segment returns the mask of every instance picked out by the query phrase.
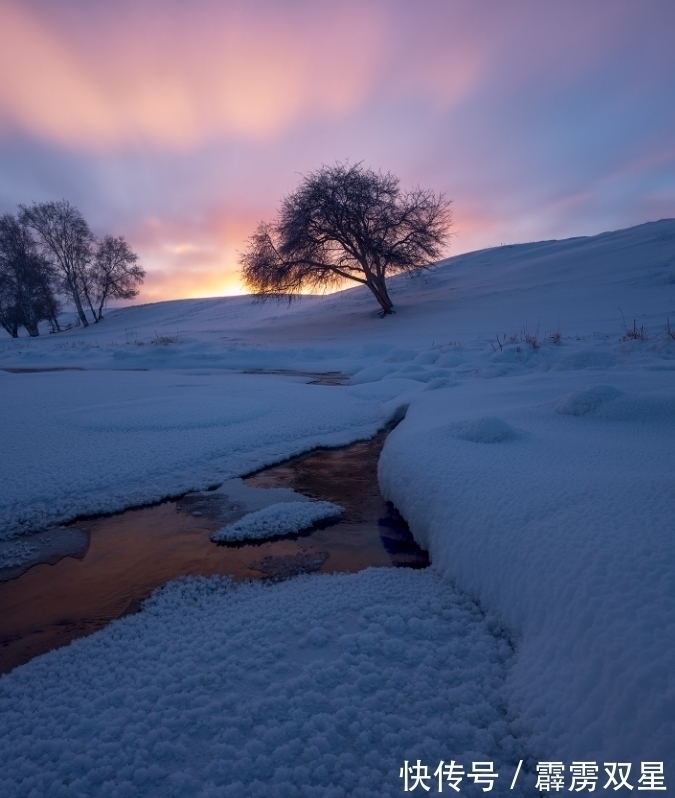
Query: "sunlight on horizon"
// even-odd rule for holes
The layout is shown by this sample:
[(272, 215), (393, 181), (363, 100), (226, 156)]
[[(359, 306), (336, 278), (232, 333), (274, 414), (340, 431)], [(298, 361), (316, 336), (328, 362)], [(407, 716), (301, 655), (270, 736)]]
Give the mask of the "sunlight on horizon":
[(97, 235), (125, 235), (149, 275), (137, 301), (243, 294), (236, 260), (258, 223), (272, 218), (279, 203), (311, 170), (346, 159), (397, 174), (404, 189), (420, 185), (454, 200), (455, 227), (448, 256), (498, 245), (593, 234), (675, 215), (675, 152), (671, 144), (675, 107), (662, 101), (675, 92), (672, 41), (675, 7), (664, 0), (637, 5), (630, 0), (596, 3), (488, 5), (428, 3), (422, 11), (405, 3), (346, 0), (326, 5), (290, 0), (282, 6), (265, 0), (243, 4), (197, 0), (188, 7), (159, 0), (121, 0), (116, 4), (3, 0), (0, 5), (0, 212), (16, 213), (17, 204), (66, 199), (80, 209)]

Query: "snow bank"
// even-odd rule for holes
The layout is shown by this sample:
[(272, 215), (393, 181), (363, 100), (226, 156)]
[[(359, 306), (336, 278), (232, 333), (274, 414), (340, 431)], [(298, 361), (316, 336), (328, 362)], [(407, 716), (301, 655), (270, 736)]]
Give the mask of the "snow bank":
[(575, 391), (561, 398), (556, 404), (554, 408), (556, 412), (564, 415), (581, 416), (598, 410), (601, 406), (622, 396), (622, 392), (611, 386), (607, 385), (598, 385)]
[[(196, 376), (167, 372), (110, 372), (84, 371), (3, 375), (3, 456), (0, 462), (0, 539), (6, 539), (82, 515), (116, 511), (207, 487), (320, 446), (341, 446), (371, 436), (389, 420), (377, 397), (340, 386), (307, 385), (282, 376), (235, 375), (223, 374)], [(401, 392), (409, 382), (402, 380), (386, 398)]]
[(440, 760), (492, 761), (500, 776), (492, 795), (506, 795), (521, 751), (503, 716), (501, 691), (510, 654), (509, 645), (491, 633), (479, 609), (428, 570), (372, 569), (360, 573), (303, 577), (270, 586), (250, 582), (235, 588), (225, 579), (186, 579), (173, 582), (151, 599), (140, 614), (116, 622), (103, 631), (33, 661), (0, 680), (0, 794), (15, 798), (92, 795), (155, 798), (270, 796), (400, 796), (404, 788), (398, 773), (405, 760), (422, 759), (435, 767)]
[(221, 528), (212, 533), (211, 539), (217, 542), (225, 542), (278, 537), (301, 531), (320, 521), (337, 517), (344, 512), (344, 508), (326, 501), (315, 501), (311, 502), (287, 502), (274, 504), (255, 512), (249, 514), (237, 522)]
[(515, 440), (518, 436), (517, 431), (510, 425), (501, 419), (493, 417), (483, 417), (458, 424), (456, 428), (456, 433), (458, 438), (479, 443), (495, 443), (508, 440)]
[(417, 395), (404, 421), (387, 438), (378, 473), (384, 494), (405, 515), (417, 540), (430, 551), (432, 563), (477, 601), (513, 638), (517, 651), (507, 679), (508, 713), (539, 759), (672, 762), (675, 739), (675, 602), (674, 491), (675, 394), (672, 380), (647, 370), (643, 355), (594, 385), (588, 373), (553, 371), (466, 384)]

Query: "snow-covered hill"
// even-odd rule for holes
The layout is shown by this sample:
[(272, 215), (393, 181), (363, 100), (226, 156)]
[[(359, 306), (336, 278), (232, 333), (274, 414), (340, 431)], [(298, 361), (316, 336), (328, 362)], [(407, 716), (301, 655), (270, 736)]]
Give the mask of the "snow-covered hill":
[(293, 368), (325, 370), (338, 367), (349, 374), (378, 355), (402, 345), (420, 350), (454, 341), (467, 342), (539, 329), (539, 338), (559, 330), (565, 338), (601, 332), (615, 339), (621, 335), (621, 324), (644, 326), (654, 335), (664, 329), (668, 315), (675, 316), (675, 220), (663, 220), (593, 237), (507, 246), (458, 256), (412, 278), (400, 276), (389, 281), (397, 315), (381, 320), (377, 318), (378, 307), (368, 289), (359, 287), (323, 297), (304, 297), (289, 305), (285, 301), (260, 303), (248, 297), (176, 301), (109, 310), (103, 323), (38, 339), (13, 341), (0, 330), (0, 366), (74, 366), (112, 368)]

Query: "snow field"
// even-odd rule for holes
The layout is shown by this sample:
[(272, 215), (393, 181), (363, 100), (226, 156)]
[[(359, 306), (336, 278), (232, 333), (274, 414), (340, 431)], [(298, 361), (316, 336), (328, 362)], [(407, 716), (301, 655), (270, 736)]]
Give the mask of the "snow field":
[[(378, 320), (370, 294), (357, 289), (288, 306), (254, 304), (247, 298), (177, 302), (114, 311), (103, 324), (33, 341), (2, 341), (0, 366), (101, 368), (109, 371), (0, 375), (4, 415), (0, 464), (0, 536), (8, 539), (84, 513), (111, 511), (223, 482), (317, 446), (342, 445), (370, 435), (408, 407), (408, 414), (387, 440), (380, 464), (380, 486), (408, 521), (418, 542), (430, 551), (434, 568), (421, 573), (395, 569), (232, 588), (220, 579), (169, 584), (140, 614), (21, 667), (0, 681), (0, 795), (257, 795), (394, 795), (403, 791), (397, 773), (404, 760), (493, 760), (501, 774), (521, 758), (536, 760), (665, 761), (668, 790), (675, 775), (675, 546), (674, 539), (675, 341), (665, 333), (666, 318), (675, 319), (675, 220), (666, 220), (591, 238), (505, 247), (461, 256), (417, 279), (391, 281), (397, 316)], [(223, 369), (339, 370), (352, 378), (344, 388), (306, 385), (311, 376), (233, 375)], [(621, 313), (649, 331), (647, 341), (622, 340)], [(175, 338), (167, 347), (151, 343), (159, 334)], [(492, 795), (506, 791), (501, 777)]]
[[(478, 608), (430, 571), (371, 569), (360, 573), (296, 578), (276, 585), (249, 583), (235, 587), (223, 578), (176, 580), (153, 596), (141, 613), (118, 621), (97, 634), (35, 660), (0, 680), (0, 794), (18, 798), (64, 796), (164, 796), (211, 798), (250, 796), (398, 796), (403, 792), (399, 771), (405, 760), (420, 758), (436, 767), (439, 760), (493, 761), (500, 777), (492, 795), (505, 795), (520, 755), (503, 710), (502, 689), (511, 651), (506, 641), (492, 634)], [(484, 794), (468, 783), (467, 795)]]
[(322, 501), (302, 502), (291, 502), (277, 503), (247, 515), (239, 521), (221, 528), (212, 533), (211, 539), (217, 542), (240, 541), (251, 539), (262, 539), (282, 536), (308, 529), (317, 522), (337, 517), (344, 512), (344, 508), (329, 502)]

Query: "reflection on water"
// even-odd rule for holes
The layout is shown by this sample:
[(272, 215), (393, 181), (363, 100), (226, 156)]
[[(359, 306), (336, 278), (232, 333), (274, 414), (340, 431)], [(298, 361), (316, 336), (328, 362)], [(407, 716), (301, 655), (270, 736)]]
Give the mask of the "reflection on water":
[(216, 503), (209, 503), (209, 493), (191, 494), (181, 500), (78, 522), (77, 527), (90, 535), (90, 546), (83, 558), (65, 557), (55, 564), (38, 564), (18, 578), (0, 584), (0, 674), (33, 657), (98, 629), (115, 619), (135, 610), (154, 589), (180, 575), (230, 575), (238, 580), (254, 578), (277, 580), (308, 572), (358, 571), (370, 566), (426, 567), (429, 557), (416, 546), (404, 521), (380, 495), (376, 477), (377, 463), (386, 433), (340, 450), (320, 450), (254, 474), (244, 482), (251, 487), (288, 487), (314, 498), (339, 503), (346, 511), (338, 521), (308, 533), (264, 542), (233, 546), (215, 545), (208, 536), (222, 524), (217, 520)]

